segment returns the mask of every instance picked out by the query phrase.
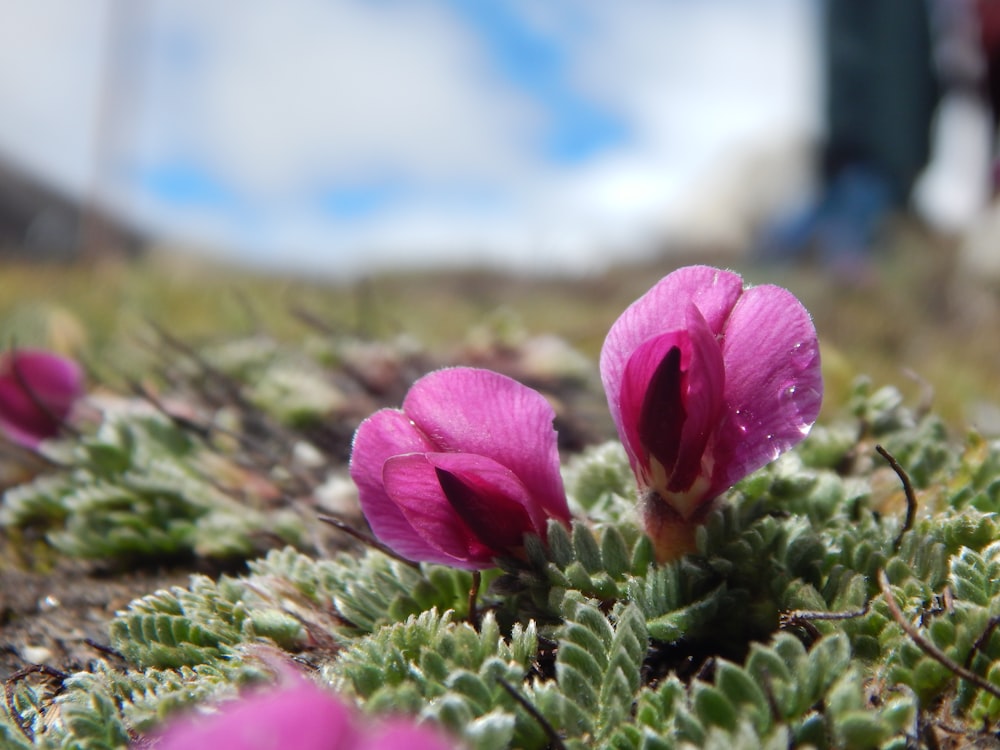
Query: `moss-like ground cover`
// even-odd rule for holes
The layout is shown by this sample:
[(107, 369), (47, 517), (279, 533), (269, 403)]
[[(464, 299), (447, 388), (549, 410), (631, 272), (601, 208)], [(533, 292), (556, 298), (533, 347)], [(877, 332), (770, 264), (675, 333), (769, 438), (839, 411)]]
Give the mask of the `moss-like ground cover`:
[[(421, 296), (401, 280), (386, 280), (340, 293), (296, 282), (239, 281), (232, 296), (217, 294), (219, 279), (192, 278), (175, 290), (134, 269), (77, 298), (62, 274), (17, 269), (11, 275), (35, 308), (11, 301), (7, 319), (19, 343), (47, 343), (64, 334), (92, 366), (95, 412), (37, 462), (15, 462), (2, 506), (3, 568), (63, 571), (72, 559), (87, 581), (170, 564), (174, 582), (121, 604), (85, 661), (64, 660), (8, 671), (0, 720), (0, 747), (122, 748), (179, 711), (272, 679), (276, 653), (372, 713), (405, 712), (442, 725), (472, 748), (639, 747), (958, 747), (993, 741), (1000, 712), (1000, 442), (963, 427), (967, 407), (993, 397), (984, 368), (997, 354), (984, 345), (960, 362), (955, 325), (979, 331), (980, 320), (938, 321), (917, 303), (889, 321), (869, 319), (884, 305), (907, 304), (914, 285), (831, 293), (809, 276), (795, 289), (814, 312), (827, 363), (828, 396), (823, 416), (806, 442), (736, 486), (699, 533), (696, 554), (658, 566), (634, 516), (633, 478), (601, 407), (593, 357), (610, 320), (659, 275), (531, 285), (531, 305), (518, 284), (489, 286), (473, 275), (437, 281), (446, 294)], [(557, 403), (567, 485), (576, 520), (571, 530), (553, 524), (547, 547), (529, 538), (526, 557), (486, 573), (474, 601), (472, 574), (431, 565), (413, 566), (352, 542), (316, 516), (333, 515), (362, 530), (343, 471), (354, 425), (377, 407), (397, 404), (411, 381), (432, 367), (454, 362), (496, 367), (542, 389)], [(886, 361), (873, 353), (889, 330), (899, 359), (938, 386), (945, 357), (952, 357), (957, 388), (931, 400), (899, 374), (885, 387)], [(923, 362), (905, 361), (937, 339), (954, 347)], [(855, 350), (843, 342), (845, 321), (857, 321)], [(10, 607), (4, 627), (14, 629), (21, 610)], [(45, 298), (73, 316), (53, 316)], [(877, 380), (853, 377), (860, 368), (875, 372)], [(176, 572), (202, 570), (178, 585)]]

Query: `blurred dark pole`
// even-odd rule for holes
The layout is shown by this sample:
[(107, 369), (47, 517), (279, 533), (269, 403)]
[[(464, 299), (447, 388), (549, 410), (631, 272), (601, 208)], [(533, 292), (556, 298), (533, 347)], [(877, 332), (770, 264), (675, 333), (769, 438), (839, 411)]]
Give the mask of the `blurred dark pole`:
[(131, 54), (146, 0), (106, 0), (102, 51), (97, 94), (98, 98), (95, 124), (90, 188), (83, 197), (76, 256), (81, 263), (88, 265), (122, 261), (129, 254), (128, 241), (118, 222), (114, 221), (111, 207), (118, 164), (118, 144), (122, 143), (133, 87)]

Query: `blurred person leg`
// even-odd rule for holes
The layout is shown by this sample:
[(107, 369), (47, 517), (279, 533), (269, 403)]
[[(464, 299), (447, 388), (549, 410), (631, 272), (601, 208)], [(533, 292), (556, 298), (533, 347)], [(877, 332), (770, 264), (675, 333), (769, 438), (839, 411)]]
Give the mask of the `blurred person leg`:
[(818, 260), (834, 271), (847, 270), (849, 281), (868, 260), (884, 221), (893, 212), (906, 211), (915, 180), (929, 160), (932, 116), (940, 94), (933, 58), (930, 14), (925, 0), (825, 0), (821, 46), (823, 56), (825, 131), (819, 159), (820, 192), (816, 201), (803, 212), (777, 225), (765, 242), (762, 257), (773, 260), (799, 257), (814, 249)]

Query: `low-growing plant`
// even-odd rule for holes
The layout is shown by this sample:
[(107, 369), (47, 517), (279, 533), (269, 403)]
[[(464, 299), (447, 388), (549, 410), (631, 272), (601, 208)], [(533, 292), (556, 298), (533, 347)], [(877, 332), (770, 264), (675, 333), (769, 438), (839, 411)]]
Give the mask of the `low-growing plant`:
[[(479, 370), (449, 370), (417, 385), (419, 397), (367, 424), (379, 440), (359, 439), (352, 467), (366, 513), (390, 513), (371, 524), (379, 539), (355, 529), (368, 548), (321, 557), (287, 545), (251, 561), (242, 574), (191, 577), (190, 584), (136, 598), (109, 623), (110, 653), (87, 669), (67, 675), (46, 667), (27, 668), (6, 681), (0, 735), (5, 747), (121, 750), (141, 743), (197, 706), (221, 701), (219, 716), (241, 715), (237, 697), (253, 690), (259, 705), (285, 705), (290, 672), (336, 694), (378, 728), (386, 715), (401, 713), (470, 750), (568, 748), (650, 749), (719, 748), (935, 748), (992, 740), (1000, 717), (1000, 531), (1000, 443), (974, 435), (954, 441), (936, 416), (909, 408), (897, 390), (859, 381), (841, 421), (807, 428), (818, 405), (808, 393), (787, 407), (796, 418), (765, 453), (732, 449), (733, 405), (718, 373), (738, 373), (704, 320), (686, 310), (694, 332), (688, 338), (670, 330), (653, 346), (619, 346), (625, 362), (610, 380), (629, 407), (616, 416), (625, 440), (591, 447), (567, 461), (558, 475), (550, 407), (535, 393)], [(8, 493), (3, 512), (7, 524), (45, 529), (51, 544), (74, 555), (173, 554), (179, 550), (236, 549), (275, 517), (249, 514), (206, 478), (200, 458), (212, 445), (168, 418), (147, 415), (107, 419), (97, 431), (67, 441), (62, 467)], [(684, 418), (673, 417), (662, 436), (648, 413), (667, 403), (712, 425), (698, 440), (698, 473), (670, 462), (685, 448)], [(706, 376), (711, 404), (681, 389), (689, 359), (704, 348), (717, 366)], [(470, 381), (493, 384), (470, 398), (446, 389), (427, 403), (421, 390), (442, 383), (458, 389)], [(532, 418), (543, 425), (545, 454), (523, 461)], [(516, 420), (502, 429), (499, 449), (477, 417)], [(514, 518), (472, 518), (487, 498)], [(817, 385), (812, 355), (799, 362), (801, 383)], [(727, 277), (733, 298), (760, 302)], [(422, 410), (430, 403), (447, 405), (430, 421)], [(567, 492), (554, 504), (546, 493), (560, 486)], [(792, 345), (808, 333), (797, 321)]]

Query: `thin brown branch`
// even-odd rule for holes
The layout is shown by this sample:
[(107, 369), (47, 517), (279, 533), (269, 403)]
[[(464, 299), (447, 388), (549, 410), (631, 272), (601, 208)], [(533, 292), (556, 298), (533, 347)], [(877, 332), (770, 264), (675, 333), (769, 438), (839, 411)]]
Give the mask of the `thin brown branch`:
[(129, 378), (126, 383), (134, 395), (148, 402), (158, 412), (179, 428), (193, 432), (200, 438), (206, 440), (210, 438), (212, 429), (189, 418), (171, 412), (156, 395), (138, 381)]
[[(239, 465), (267, 473), (274, 465), (283, 465), (287, 470), (287, 475), (294, 483), (291, 490), (304, 494), (310, 494), (321, 481), (311, 471), (297, 466), (282, 456), (264, 440), (260, 439), (246, 431), (233, 430), (215, 422), (205, 423), (174, 413), (154, 394), (147, 387), (133, 380), (128, 380), (128, 386), (135, 395), (147, 401), (160, 413), (180, 429), (189, 431), (213, 447), (217, 447), (214, 440), (217, 435), (222, 435), (236, 440), (243, 451), (232, 459)], [(267, 428), (281, 433), (280, 445), (294, 445), (295, 438), (282, 428), (269, 420)], [(232, 488), (225, 486), (202, 471), (201, 476), (211, 484), (227, 494), (232, 494)]]
[(779, 617), (779, 625), (780, 629), (799, 628), (805, 630), (812, 642), (819, 640), (823, 635), (813, 623), (817, 621), (842, 621), (866, 616), (870, 608), (871, 603), (869, 599), (861, 609), (850, 611), (836, 612), (801, 610), (793, 610), (781, 613)]
[(110, 646), (102, 644), (90, 638), (84, 638), (83, 642), (97, 651), (116, 658), (123, 661), (127, 661), (123, 654)]
[(154, 321), (147, 319), (147, 323), (161, 340), (166, 345), (194, 362), (204, 375), (208, 376), (221, 387), (230, 401), (244, 408), (248, 407), (249, 403), (237, 383), (228, 375), (212, 365), (193, 347), (168, 331)]
[(779, 617), (779, 628), (783, 629), (792, 628), (800, 628), (805, 631), (809, 638), (810, 643), (817, 641), (822, 637), (822, 633), (813, 623), (809, 618), (801, 618), (795, 619), (783, 615)]
[(715, 656), (710, 656), (702, 662), (694, 676), (694, 679), (708, 682), (714, 674), (717, 663)]
[(907, 510), (903, 526), (895, 539), (893, 547), (894, 551), (898, 551), (905, 533), (911, 529), (915, 520), (918, 505), (916, 495), (911, 481), (907, 473), (893, 456), (882, 445), (876, 445), (875, 449), (889, 464), (899, 478), (902, 484), (907, 504)]
[(34, 733), (17, 710), (14, 701), (14, 692), (16, 684), (21, 680), (33, 674), (42, 674), (59, 681), (60, 685), (68, 678), (68, 674), (44, 664), (32, 664), (11, 674), (4, 682), (4, 694), (6, 706), (9, 714), (23, 735), (30, 741), (34, 742)]
[(342, 335), (342, 331), (337, 330), (334, 326), (321, 319), (317, 314), (296, 303), (289, 304), (289, 312), (296, 318), (309, 327), (322, 334), (332, 337)]
[(838, 612), (799, 610), (793, 610), (783, 613), (780, 618), (782, 625), (792, 626), (809, 621), (842, 621), (867, 616), (871, 603), (869, 599), (861, 609)]
[(419, 564), (403, 557), (373, 537), (358, 530), (343, 520), (333, 516), (320, 514), (316, 517), (321, 521), (333, 526), (339, 530), (358, 540), (363, 544), (372, 548), (409, 566), (419, 570), (420, 568)]
[(554, 750), (566, 750), (566, 746), (556, 730), (551, 724), (526, 697), (525, 697), (504, 679), (497, 677), (498, 682), (501, 686), (542, 728), (549, 740), (550, 746)]
[(1000, 688), (982, 677), (966, 668), (949, 657), (939, 649), (905, 618), (893, 596), (888, 578), (884, 570), (880, 570), (878, 574), (878, 580), (880, 588), (895, 621), (921, 650), (961, 678), (988, 692), (1000, 700)]
[(775, 697), (773, 687), (773, 682), (770, 670), (764, 667), (761, 673), (761, 686), (773, 721), (776, 725), (782, 721), (782, 712)]
[(975, 657), (988, 643), (993, 634), (1000, 625), (1000, 616), (994, 616), (989, 621), (986, 627), (974, 644), (965, 662), (964, 666), (971, 669), (972, 663)]

